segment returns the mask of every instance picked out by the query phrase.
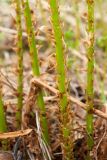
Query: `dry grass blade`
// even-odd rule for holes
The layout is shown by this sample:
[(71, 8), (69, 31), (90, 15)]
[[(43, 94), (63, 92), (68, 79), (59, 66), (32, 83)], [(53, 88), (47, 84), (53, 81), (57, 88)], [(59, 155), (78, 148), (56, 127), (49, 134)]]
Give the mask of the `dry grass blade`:
[(50, 153), (48, 144), (45, 143), (42, 137), (43, 137), (43, 135), (40, 125), (40, 120), (39, 115), (37, 111), (35, 111), (36, 118), (36, 122), (37, 128), (38, 139), (42, 152), (44, 159), (45, 160), (52, 160)]
[(0, 134), (0, 139), (3, 139), (14, 138), (27, 135), (32, 132), (32, 129), (27, 129), (25, 130), (21, 130), (13, 132), (4, 133)]

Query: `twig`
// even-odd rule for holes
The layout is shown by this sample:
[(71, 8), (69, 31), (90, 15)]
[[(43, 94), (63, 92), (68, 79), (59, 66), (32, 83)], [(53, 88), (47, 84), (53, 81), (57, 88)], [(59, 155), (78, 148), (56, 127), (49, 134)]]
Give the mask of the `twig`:
[[(32, 83), (37, 84), (41, 87), (43, 87), (48, 90), (54, 94), (58, 96), (59, 95), (59, 91), (56, 89), (50, 86), (44, 82), (42, 82), (44, 81), (37, 78), (33, 78), (32, 81)], [(71, 96), (68, 97), (70, 101), (76, 104), (82, 108), (82, 109), (86, 110), (87, 106), (87, 105), (75, 98)], [(107, 121), (107, 114), (106, 114), (103, 112), (97, 109), (93, 109), (93, 113), (101, 117), (102, 118), (106, 119)]]
[[(17, 35), (17, 31), (13, 29), (8, 28), (0, 26), (0, 32), (1, 32), (13, 35), (13, 36), (16, 35)], [(38, 40), (45, 41), (45, 38), (41, 36), (37, 35), (36, 38)], [(27, 37), (27, 34), (28, 33), (24, 32), (22, 33), (23, 37)]]
[[(0, 74), (4, 77), (8, 84), (8, 86), (10, 86), (16, 93), (17, 90), (12, 84), (9, 79), (8, 75), (6, 75), (1, 71), (0, 70)], [(3, 81), (1, 82), (6, 84), (6, 82)]]
[(32, 132), (32, 129), (27, 129), (25, 130), (21, 130), (13, 132), (1, 133), (0, 135), (0, 139), (3, 139), (14, 138), (27, 135)]

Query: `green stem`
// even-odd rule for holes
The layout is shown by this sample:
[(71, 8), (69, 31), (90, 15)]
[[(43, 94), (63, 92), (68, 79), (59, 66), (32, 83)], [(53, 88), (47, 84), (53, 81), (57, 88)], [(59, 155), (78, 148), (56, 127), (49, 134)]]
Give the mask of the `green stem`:
[(61, 120), (61, 140), (63, 152), (63, 159), (66, 160), (72, 160), (73, 158), (73, 150), (72, 152), (73, 146), (72, 123), (72, 119), (71, 109), (69, 108), (67, 96), (66, 76), (65, 73), (65, 65), (64, 58), (65, 60), (64, 51), (62, 36), (62, 33), (60, 23), (59, 14), (58, 9), (57, 0), (49, 0), (50, 7), (51, 11), (51, 15), (53, 27), (55, 40), (56, 52), (57, 69), (58, 77), (57, 76), (58, 82), (58, 86), (60, 94), (60, 101), (59, 106), (60, 104)]
[(74, 0), (74, 10), (76, 22), (76, 36), (75, 34), (76, 40), (76, 45), (78, 49), (80, 38), (80, 23), (79, 10), (79, 4), (78, 6), (79, 1), (78, 0)]
[[(36, 76), (40, 76), (39, 66), (38, 53), (36, 46), (35, 36), (34, 32), (34, 28), (33, 27), (31, 14), (28, 0), (25, 1), (25, 2), (22, 0), (22, 4), (24, 9), (24, 13), (26, 22), (26, 26), (27, 30), (28, 38), (29, 45), (31, 57), (32, 65), (33, 74)], [(48, 127), (47, 123), (46, 114), (45, 103), (44, 105), (43, 94), (41, 90), (40, 90), (37, 101), (38, 103), (39, 108), (40, 106), (41, 116), (41, 122), (43, 130), (44, 136), (45, 139), (48, 144), (49, 142)]]
[(17, 88), (18, 92), (18, 110), (16, 114), (17, 126), (19, 129), (21, 126), (21, 117), (23, 102), (23, 51), (22, 36), (22, 30), (21, 15), (21, 5), (20, 0), (15, 0), (16, 6), (16, 14), (17, 26), (18, 36), (17, 43), (17, 47), (18, 63), (18, 90)]
[[(3, 133), (7, 131), (7, 126), (6, 119), (5, 115), (3, 102), (2, 97), (2, 88), (1, 79), (1, 75), (0, 77), (0, 133)], [(8, 141), (7, 140), (3, 140), (2, 143), (2, 147), (5, 151), (8, 147)]]
[(2, 88), (0, 84), (0, 132), (2, 133), (7, 131), (6, 117), (5, 116), (4, 110), (2, 97), (2, 93), (1, 88)]
[(94, 143), (93, 136), (93, 111), (92, 113), (93, 109), (93, 101), (94, 97), (93, 88), (94, 72), (94, 0), (87, 0), (88, 12), (88, 27), (89, 41), (89, 45), (87, 49), (87, 56), (88, 60), (87, 69), (87, 90), (86, 88), (87, 96), (87, 106), (88, 104), (87, 111), (86, 121), (87, 123), (87, 130), (88, 138), (87, 140), (89, 151), (93, 149), (92, 148)]

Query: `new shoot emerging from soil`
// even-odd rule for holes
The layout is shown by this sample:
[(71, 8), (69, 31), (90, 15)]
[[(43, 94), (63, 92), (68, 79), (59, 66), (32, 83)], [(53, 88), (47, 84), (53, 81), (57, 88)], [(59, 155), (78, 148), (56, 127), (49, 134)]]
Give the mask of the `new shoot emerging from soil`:
[(94, 97), (93, 88), (94, 72), (94, 0), (87, 0), (88, 12), (88, 28), (89, 44), (87, 50), (87, 56), (88, 60), (87, 69), (87, 87), (86, 91), (87, 101), (88, 108), (87, 106), (87, 114), (86, 118), (87, 126), (87, 136), (88, 136), (87, 140), (89, 151), (92, 150), (93, 144), (94, 144), (93, 135), (93, 101)]
[(63, 39), (60, 22), (58, 7), (57, 0), (49, 0), (50, 7), (51, 11), (51, 15), (53, 28), (55, 41), (56, 53), (57, 71), (58, 87), (60, 94), (60, 100), (59, 104), (60, 108), (60, 112), (61, 124), (60, 123), (61, 129), (61, 141), (63, 153), (63, 159), (66, 160), (72, 160), (73, 158), (73, 142), (72, 125), (72, 119), (73, 119), (71, 111), (67, 97), (67, 88), (66, 83), (65, 66), (65, 60), (64, 62), (65, 57), (64, 52)]
[[(28, 37), (29, 46), (30, 50), (32, 65), (33, 74), (36, 76), (40, 76), (39, 66), (38, 53), (36, 46), (35, 36), (34, 29), (32, 21), (31, 13), (30, 9), (29, 2), (28, 0), (24, 1), (22, 1), (22, 3), (24, 10), (24, 14), (26, 22), (26, 26)], [(41, 118), (41, 122), (43, 130), (44, 136), (45, 139), (48, 144), (49, 142), (48, 127), (46, 117), (46, 113), (45, 106), (44, 104), (42, 91), (40, 90), (38, 97), (38, 107), (40, 108)]]
[[(2, 95), (2, 88), (1, 75), (0, 78), (0, 133), (3, 133), (7, 131), (7, 126), (6, 119), (5, 115), (3, 102)], [(7, 148), (7, 140), (3, 140), (2, 142), (2, 146), (5, 151)]]
[[(0, 81), (0, 132), (2, 133), (7, 131), (6, 117), (5, 116), (3, 104), (2, 95), (2, 87), (1, 80)], [(1, 75), (0, 77), (1, 78)]]
[(15, 0), (16, 8), (16, 15), (17, 29), (18, 33), (17, 38), (17, 47), (18, 63), (18, 110), (16, 114), (17, 126), (19, 128), (21, 128), (21, 117), (23, 102), (23, 52), (22, 37), (22, 30), (21, 15), (21, 5), (20, 0)]

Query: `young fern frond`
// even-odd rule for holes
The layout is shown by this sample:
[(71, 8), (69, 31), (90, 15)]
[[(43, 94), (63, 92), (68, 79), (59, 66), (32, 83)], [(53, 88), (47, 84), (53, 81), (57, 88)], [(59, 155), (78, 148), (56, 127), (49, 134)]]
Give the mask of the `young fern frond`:
[(60, 103), (59, 101), (60, 110), (61, 126), (60, 124), (61, 134), (61, 141), (63, 153), (63, 159), (66, 160), (72, 160), (73, 158), (73, 137), (72, 126), (73, 128), (72, 119), (73, 121), (72, 117), (71, 108), (70, 108), (67, 96), (67, 87), (66, 82), (65, 65), (65, 59), (64, 50), (63, 39), (61, 27), (60, 22), (58, 7), (57, 0), (49, 0), (50, 8), (51, 12), (51, 16), (53, 28), (55, 41), (56, 53), (57, 71), (58, 87), (60, 94)]

